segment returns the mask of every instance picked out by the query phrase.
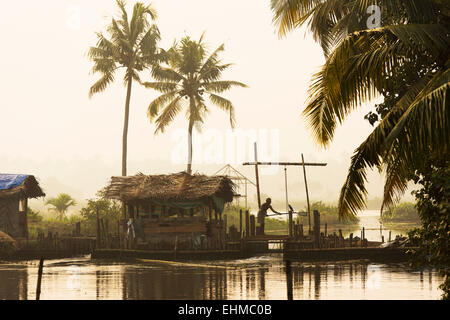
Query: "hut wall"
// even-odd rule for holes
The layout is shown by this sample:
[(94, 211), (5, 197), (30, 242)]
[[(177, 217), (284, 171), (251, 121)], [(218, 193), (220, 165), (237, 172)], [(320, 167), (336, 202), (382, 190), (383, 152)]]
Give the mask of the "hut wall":
[(19, 197), (9, 197), (7, 198), (0, 199), (0, 229), (14, 238), (24, 237), (24, 214), (19, 212)]

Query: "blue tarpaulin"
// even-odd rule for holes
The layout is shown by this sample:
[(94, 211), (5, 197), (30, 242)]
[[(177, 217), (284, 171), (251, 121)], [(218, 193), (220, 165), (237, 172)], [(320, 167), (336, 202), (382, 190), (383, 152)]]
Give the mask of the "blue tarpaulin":
[(29, 175), (17, 174), (0, 174), (0, 190), (5, 190), (20, 186)]

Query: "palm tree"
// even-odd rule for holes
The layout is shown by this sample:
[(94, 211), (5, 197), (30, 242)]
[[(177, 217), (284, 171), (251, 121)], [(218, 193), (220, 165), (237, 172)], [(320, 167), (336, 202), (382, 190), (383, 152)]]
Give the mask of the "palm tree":
[(89, 58), (94, 62), (92, 73), (100, 73), (101, 77), (90, 89), (89, 96), (91, 97), (96, 93), (104, 91), (110, 83), (114, 82), (116, 71), (121, 68), (125, 69), (124, 83), (127, 87), (124, 122), (122, 148), (122, 176), (126, 176), (127, 172), (127, 141), (130, 103), (132, 84), (133, 80), (140, 81), (139, 72), (150, 67), (154, 64), (159, 62), (162, 56), (162, 52), (158, 49), (157, 44), (160, 38), (159, 30), (155, 25), (150, 23), (149, 18), (156, 19), (156, 11), (149, 5), (147, 6), (139, 2), (134, 5), (133, 13), (130, 21), (125, 8), (125, 2), (121, 0), (116, 1), (122, 16), (118, 19), (113, 18), (111, 24), (107, 27), (108, 38), (101, 33), (97, 33), (98, 41), (96, 47), (91, 47), (88, 53)]
[(62, 220), (66, 214), (69, 207), (74, 206), (77, 204), (75, 200), (69, 195), (65, 193), (61, 193), (55, 198), (50, 198), (50, 199), (46, 201), (45, 205), (49, 205), (54, 206), (48, 210), (57, 212), (59, 220)]
[(227, 69), (231, 64), (222, 64), (218, 56), (225, 49), (223, 44), (209, 55), (208, 54), (202, 41), (203, 35), (198, 42), (185, 37), (179, 42), (175, 44), (168, 52), (167, 66), (160, 66), (152, 69), (152, 76), (158, 82), (147, 82), (142, 84), (146, 87), (157, 90), (164, 93), (151, 102), (148, 108), (148, 116), (151, 121), (155, 121), (156, 125), (155, 133), (164, 132), (165, 129), (182, 110), (185, 105), (187, 107), (188, 129), (188, 156), (187, 173), (192, 174), (192, 132), (195, 123), (203, 123), (204, 117), (208, 111), (204, 97), (208, 98), (209, 102), (228, 112), (231, 125), (234, 129), (235, 116), (233, 103), (217, 94), (227, 91), (235, 86), (242, 87), (248, 87), (244, 84), (236, 81), (228, 81), (220, 80), (223, 71)]
[[(406, 189), (410, 171), (421, 167), (426, 156), (441, 158), (449, 157), (450, 121), (448, 106), (450, 81), (449, 38), (449, 4), (439, 0), (328, 0), (324, 1), (310, 0), (272, 0), (272, 8), (275, 14), (274, 19), (281, 35), (307, 22), (324, 49), (326, 63), (313, 78), (309, 93), (309, 101), (303, 113), (312, 129), (316, 142), (326, 147), (332, 141), (337, 124), (343, 122), (349, 113), (362, 104), (384, 93), (385, 89), (397, 85), (401, 80), (397, 74), (406, 73), (402, 92), (398, 93), (390, 109), (371, 134), (355, 151), (346, 181), (341, 191), (339, 202), (339, 213), (342, 218), (354, 218), (358, 211), (364, 208), (367, 191), (365, 187), (367, 169), (374, 168), (386, 171), (383, 207), (392, 204)], [(352, 16), (363, 17), (367, 7), (373, 4), (383, 8), (383, 24), (380, 28), (368, 29), (364, 25), (354, 28)]]

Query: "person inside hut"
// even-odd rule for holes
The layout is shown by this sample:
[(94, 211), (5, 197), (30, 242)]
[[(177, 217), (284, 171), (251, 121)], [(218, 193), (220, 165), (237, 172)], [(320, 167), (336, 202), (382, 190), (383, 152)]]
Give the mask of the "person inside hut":
[(267, 210), (269, 209), (273, 212), (277, 214), (281, 214), (281, 213), (273, 209), (273, 208), (271, 205), (271, 198), (267, 198), (265, 203), (261, 205), (260, 209), (259, 209), (257, 218), (259, 223), (260, 227), (259, 231), (261, 235), (264, 235), (265, 218), (267, 215)]

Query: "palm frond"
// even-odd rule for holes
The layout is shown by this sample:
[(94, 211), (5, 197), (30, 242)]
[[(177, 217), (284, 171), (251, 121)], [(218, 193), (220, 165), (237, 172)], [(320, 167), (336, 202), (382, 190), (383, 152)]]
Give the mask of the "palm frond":
[(147, 114), (151, 122), (156, 116), (158, 116), (160, 109), (168, 102), (174, 99), (178, 93), (177, 91), (173, 91), (164, 94), (160, 96), (154, 100), (150, 103), (147, 112)]
[(170, 82), (143, 82), (142, 84), (144, 87), (152, 89), (165, 93), (169, 92), (174, 91), (178, 88), (178, 83)]
[(206, 91), (211, 91), (217, 93), (221, 93), (229, 90), (233, 87), (240, 87), (247, 88), (248, 86), (240, 82), (234, 81), (213, 81), (215, 82), (210, 82), (202, 84)]
[(104, 91), (108, 85), (114, 81), (114, 73), (112, 72), (107, 72), (109, 73), (105, 73), (93, 86), (92, 85), (89, 91), (89, 98), (90, 98), (95, 94)]
[(215, 94), (211, 93), (209, 93), (209, 98), (211, 102), (219, 107), (225, 111), (229, 112), (229, 118), (231, 127), (234, 128), (235, 126), (235, 114), (234, 107), (231, 101)]
[(160, 116), (159, 116), (155, 122), (157, 125), (155, 132), (155, 133), (159, 132), (163, 133), (166, 127), (173, 121), (177, 114), (181, 111), (182, 107), (180, 101), (183, 97), (178, 96), (169, 103), (164, 109)]

